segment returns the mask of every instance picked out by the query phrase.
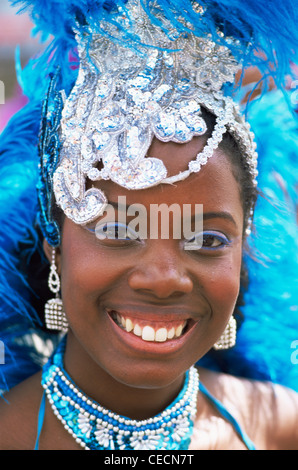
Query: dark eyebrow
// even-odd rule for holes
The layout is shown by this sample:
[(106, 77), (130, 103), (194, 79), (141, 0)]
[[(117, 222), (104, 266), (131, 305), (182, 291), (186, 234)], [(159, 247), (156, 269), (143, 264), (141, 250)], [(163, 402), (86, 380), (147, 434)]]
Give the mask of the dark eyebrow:
[(214, 212), (204, 213), (203, 216), (203, 220), (207, 220), (215, 218), (222, 218), (226, 220), (230, 221), (236, 226), (237, 226), (236, 222), (232, 215), (228, 212), (220, 211), (222, 212)]
[[(203, 213), (203, 221), (212, 219), (217, 218), (221, 218), (227, 220), (231, 222), (237, 227), (237, 224), (235, 220), (232, 215), (228, 212), (224, 211), (219, 211), (221, 212), (213, 212)], [(116, 209), (125, 210), (129, 207), (129, 205), (119, 204), (118, 202), (114, 202), (109, 200), (108, 203), (113, 207)], [(192, 219), (193, 219), (198, 215), (194, 214), (193, 214), (191, 218)]]

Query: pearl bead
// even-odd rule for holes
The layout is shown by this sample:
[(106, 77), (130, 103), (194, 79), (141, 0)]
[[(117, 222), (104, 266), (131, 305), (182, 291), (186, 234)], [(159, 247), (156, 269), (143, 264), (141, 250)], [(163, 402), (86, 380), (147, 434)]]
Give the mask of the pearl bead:
[[(63, 368), (54, 367), (51, 378), (46, 373), (43, 377), (43, 385), (54, 413), (67, 431), (84, 449), (94, 448), (103, 450), (108, 442), (110, 449), (133, 449), (136, 445), (144, 446), (148, 445), (148, 449), (155, 447), (158, 441), (160, 445), (159, 449), (167, 449), (167, 445), (178, 450), (181, 442), (183, 443), (183, 433), (189, 433), (185, 424), (185, 419), (189, 420), (189, 424), (191, 428), (191, 417), (195, 415), (198, 389), (198, 375), (195, 369), (191, 368), (187, 375), (187, 379), (178, 400), (157, 416), (144, 420), (134, 420), (126, 418), (104, 408), (83, 394), (63, 373)], [(172, 431), (173, 427), (178, 431), (175, 436)], [(54, 402), (53, 398), (54, 392), (56, 395)], [(77, 437), (79, 432), (81, 437)], [(93, 412), (89, 413), (92, 408)]]

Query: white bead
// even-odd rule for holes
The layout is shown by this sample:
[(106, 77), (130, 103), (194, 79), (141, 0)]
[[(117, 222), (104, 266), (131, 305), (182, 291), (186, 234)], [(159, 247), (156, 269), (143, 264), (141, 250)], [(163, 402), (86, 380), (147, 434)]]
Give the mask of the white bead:
[[(56, 393), (61, 400), (68, 401), (69, 405), (72, 409), (72, 413), (76, 410), (87, 420), (87, 424), (91, 426), (95, 433), (108, 431), (112, 431), (115, 436), (115, 445), (118, 437), (118, 443), (121, 448), (126, 449), (123, 438), (132, 438), (141, 442), (145, 435), (149, 441), (162, 433), (164, 444), (160, 447), (165, 447), (170, 435), (168, 428), (180, 423), (182, 419), (188, 419), (193, 415), (196, 408), (196, 403), (198, 387), (198, 377), (197, 372), (190, 369), (188, 383), (185, 392), (184, 397), (167, 410), (165, 410), (159, 415), (149, 419), (140, 421), (122, 418), (115, 413), (105, 409), (100, 406), (94, 407), (92, 401), (91, 406), (95, 411), (99, 408), (102, 410), (104, 415), (115, 420), (118, 424), (112, 424), (105, 421), (106, 417), (100, 418), (96, 418), (96, 413), (91, 415), (84, 407), (84, 403), (88, 404), (90, 401), (82, 392), (76, 392), (76, 387), (72, 384), (69, 385), (73, 390), (81, 404), (77, 403), (75, 399), (69, 399), (64, 388), (65, 381), (63, 375), (60, 376), (62, 380), (61, 389), (56, 381), (52, 386), (50, 379), (46, 385), (47, 394), (52, 404), (52, 409), (65, 428), (80, 444), (84, 449), (88, 449), (88, 438), (83, 440), (76, 435), (75, 430), (68, 425), (68, 421), (61, 416), (59, 410), (55, 405), (51, 397), (51, 393)], [(157, 424), (158, 428), (154, 430), (148, 429), (140, 431), (141, 426), (148, 426), (153, 423)], [(177, 418), (172, 417), (167, 423), (161, 421), (161, 419), (171, 416), (171, 413), (176, 413), (178, 410), (178, 414)], [(123, 425), (128, 425), (136, 427), (132, 432), (123, 429)], [(110, 443), (112, 443), (111, 436), (106, 437)], [(186, 404), (188, 400), (194, 405)]]

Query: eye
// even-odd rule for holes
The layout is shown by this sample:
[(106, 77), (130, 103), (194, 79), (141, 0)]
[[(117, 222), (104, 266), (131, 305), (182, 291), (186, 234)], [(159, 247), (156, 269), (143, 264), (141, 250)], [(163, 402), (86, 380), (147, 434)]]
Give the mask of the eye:
[(96, 238), (103, 242), (109, 243), (109, 244), (113, 243), (119, 245), (120, 243), (124, 244), (135, 241), (140, 241), (138, 234), (130, 227), (128, 225), (111, 222), (112, 223), (98, 223), (95, 228), (94, 231)]
[(202, 232), (197, 234), (191, 239), (186, 241), (184, 245), (184, 250), (198, 250), (202, 251), (203, 250), (207, 251), (208, 250), (219, 250), (231, 244), (230, 240), (223, 234), (216, 232)]

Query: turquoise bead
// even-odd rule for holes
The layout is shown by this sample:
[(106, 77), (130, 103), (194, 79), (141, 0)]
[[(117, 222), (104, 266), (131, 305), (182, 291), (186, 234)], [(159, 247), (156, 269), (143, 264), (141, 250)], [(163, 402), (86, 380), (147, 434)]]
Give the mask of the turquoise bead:
[[(78, 390), (72, 380), (64, 370), (63, 363), (63, 357), (65, 346), (65, 340), (60, 343), (57, 351), (49, 360), (48, 364), (44, 366), (42, 378), (47, 395), (51, 400), (53, 409), (61, 421), (66, 422), (66, 429), (72, 431), (72, 435), (78, 439), (87, 448), (97, 450), (108, 449), (112, 450), (116, 449), (127, 450), (139, 449), (150, 450), (166, 449), (177, 450), (187, 448), (193, 428), (193, 424), (190, 410), (185, 413), (186, 407), (195, 413), (198, 388), (198, 374), (195, 368), (191, 368), (186, 374), (185, 383), (180, 393), (171, 405), (153, 419), (136, 422), (104, 409), (98, 404), (84, 396), (82, 391)], [(92, 403), (87, 405), (87, 400)], [(90, 420), (90, 416), (95, 417)]]

